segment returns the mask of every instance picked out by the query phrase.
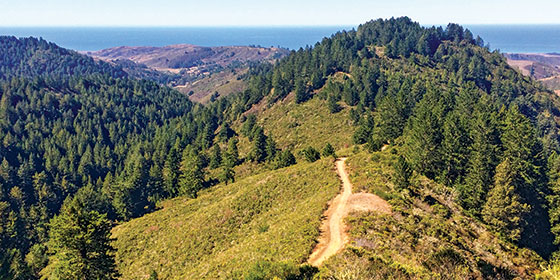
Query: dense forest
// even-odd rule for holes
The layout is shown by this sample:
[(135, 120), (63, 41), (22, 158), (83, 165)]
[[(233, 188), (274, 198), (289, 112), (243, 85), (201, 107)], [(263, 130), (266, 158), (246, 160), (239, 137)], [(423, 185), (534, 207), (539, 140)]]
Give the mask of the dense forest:
[[(218, 99), (206, 106), (191, 103), (186, 96), (152, 81), (130, 79), (121, 69), (37, 39), (0, 38), (0, 177), (0, 278), (15, 279), (86, 279), (89, 274), (101, 279), (114, 279), (118, 274), (112, 264), (109, 231), (113, 223), (137, 217), (153, 210), (161, 200), (178, 196), (196, 198), (198, 191), (218, 183), (235, 181), (234, 166), (250, 160), (271, 170), (295, 164), (294, 151), (278, 149), (275, 142), (258, 124), (256, 115), (243, 114), (257, 104), (273, 104), (292, 94), (296, 103), (303, 103), (313, 98), (326, 99), (330, 112), (335, 113), (343, 107), (351, 107), (350, 120), (356, 127), (354, 142), (376, 152), (385, 145), (397, 145), (403, 155), (396, 170), (402, 172), (401, 188), (406, 189), (409, 169), (457, 190), (456, 199), (466, 213), (484, 222), (505, 240), (530, 248), (546, 258), (552, 255), (560, 238), (560, 147), (558, 136), (559, 99), (539, 85), (510, 68), (499, 52), (490, 52), (481, 39), (455, 23), (442, 27), (425, 28), (407, 18), (370, 21), (351, 31), (342, 31), (310, 47), (296, 51), (273, 65), (265, 63), (253, 66), (244, 78), (248, 86), (246, 91)], [(252, 146), (249, 156), (240, 158), (237, 146), (239, 137), (248, 137)], [(320, 156), (318, 151), (309, 148), (301, 153), (311, 162)], [(233, 122), (243, 123), (236, 132), (233, 128)], [(325, 155), (335, 154), (331, 146)]]

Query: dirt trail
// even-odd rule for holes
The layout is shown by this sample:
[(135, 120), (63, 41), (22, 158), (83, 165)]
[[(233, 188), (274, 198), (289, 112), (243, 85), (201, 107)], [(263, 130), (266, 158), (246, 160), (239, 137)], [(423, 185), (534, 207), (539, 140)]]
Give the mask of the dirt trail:
[(342, 192), (336, 196), (325, 213), (326, 219), (321, 227), (322, 234), (319, 239), (319, 242), (313, 251), (308, 261), (312, 266), (320, 266), (326, 259), (340, 251), (349, 240), (344, 223), (345, 216), (351, 211), (377, 211), (387, 213), (391, 212), (390, 206), (386, 201), (375, 195), (364, 193), (360, 193), (352, 195), (352, 186), (345, 168), (345, 164), (346, 158), (341, 158), (336, 161), (337, 172), (343, 184)]

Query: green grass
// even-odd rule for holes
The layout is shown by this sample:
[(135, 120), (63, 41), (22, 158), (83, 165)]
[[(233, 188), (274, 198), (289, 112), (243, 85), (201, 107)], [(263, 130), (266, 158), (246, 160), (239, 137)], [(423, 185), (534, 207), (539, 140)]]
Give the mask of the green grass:
[(320, 151), (326, 144), (330, 142), (336, 150), (348, 147), (352, 144), (352, 137), (355, 127), (351, 125), (347, 108), (335, 114), (330, 113), (327, 107), (326, 101), (318, 98), (314, 98), (302, 104), (296, 104), (290, 97), (286, 100), (278, 103), (258, 115), (259, 122), (265, 129), (266, 134), (272, 135), (281, 148), (287, 148), (298, 151), (310, 145)]
[(312, 164), (302, 163), (294, 166), (249, 177), (230, 185), (220, 185), (202, 192), (198, 198), (192, 200), (181, 198), (170, 200), (163, 203), (163, 209), (118, 226), (113, 231), (114, 245), (117, 249), (117, 263), (123, 279), (147, 279), (152, 271), (156, 271), (160, 279), (240, 279), (256, 262), (263, 261), (282, 262), (300, 264), (306, 260), (315, 243), (319, 232), (320, 220), (328, 201), (336, 195), (340, 185), (331, 160), (324, 159)]
[(413, 178), (410, 189), (400, 192), (394, 190), (391, 180), (392, 166), (398, 155), (390, 148), (383, 152), (370, 153), (362, 152), (350, 156), (347, 162), (350, 176), (356, 190), (376, 193), (385, 198), (392, 205), (393, 214), (365, 213), (351, 213), (347, 220), (350, 229), (351, 241), (349, 248), (327, 261), (320, 274), (321, 279), (525, 279), (534, 278), (539, 271), (543, 260), (531, 250), (519, 248), (512, 244), (501, 241), (478, 221), (464, 215), (453, 200), (454, 194), (453, 190), (420, 176)]
[[(345, 107), (340, 112), (333, 114), (329, 112), (325, 101), (316, 97), (302, 104), (296, 104), (293, 100), (293, 94), (269, 108), (264, 105), (267, 101), (263, 100), (256, 112), (259, 125), (265, 129), (265, 134), (273, 137), (277, 144), (278, 148), (291, 150), (298, 162), (306, 162), (299, 152), (310, 145), (321, 152), (326, 144), (330, 143), (341, 156), (352, 146), (352, 137), (355, 127), (350, 124), (348, 113), (349, 109)], [(269, 169), (266, 165), (245, 162), (235, 168), (236, 178), (243, 178), (263, 172)], [(241, 158), (245, 158), (251, 151), (253, 144), (248, 138), (240, 135), (238, 147)], [(232, 128), (239, 133), (242, 123), (235, 122)]]

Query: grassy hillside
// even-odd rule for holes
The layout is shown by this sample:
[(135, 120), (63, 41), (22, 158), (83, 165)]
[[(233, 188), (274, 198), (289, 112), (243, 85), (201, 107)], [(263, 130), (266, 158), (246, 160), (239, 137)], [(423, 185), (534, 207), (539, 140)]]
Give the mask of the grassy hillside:
[(259, 115), (259, 123), (264, 127), (266, 132), (271, 134), (278, 143), (280, 147), (292, 149), (296, 151), (307, 147), (312, 146), (319, 150), (323, 148), (329, 141), (337, 150), (346, 147), (352, 144), (352, 137), (355, 127), (351, 125), (348, 115), (348, 108), (344, 109), (337, 113), (333, 114), (329, 112), (326, 100), (314, 98), (303, 104), (296, 104), (289, 95), (285, 100), (276, 104)]
[(234, 70), (227, 69), (214, 73), (194, 81), (188, 82), (184, 85), (177, 86), (174, 88), (188, 95), (191, 101), (207, 104), (215, 93), (218, 95), (214, 98), (222, 97), (245, 90), (246, 86), (245, 82), (239, 77), (247, 72), (247, 69), (242, 69)]
[(351, 240), (350, 246), (343, 252), (328, 261), (321, 271), (321, 277), (328, 279), (479, 279), (530, 279), (538, 272), (542, 259), (529, 249), (521, 249), (510, 243), (503, 242), (487, 230), (483, 224), (462, 214), (459, 207), (453, 201), (455, 194), (451, 189), (420, 176), (414, 177), (410, 190), (396, 191), (392, 183), (393, 169), (392, 164), (397, 159), (397, 154), (389, 150), (372, 154), (360, 153), (350, 157), (347, 162), (355, 190), (376, 193), (385, 199), (392, 205), (393, 213), (389, 215), (374, 213), (353, 213), (347, 218)]
[(166, 202), (163, 209), (114, 228), (115, 246), (118, 250), (117, 261), (123, 279), (147, 279), (152, 271), (156, 271), (160, 279), (224, 279), (241, 278), (244, 274), (255, 262), (264, 260), (300, 263), (305, 261), (313, 247), (317, 236), (321, 216), (328, 202), (339, 190), (339, 183), (331, 160), (322, 160), (312, 164), (306, 163), (250, 177), (229, 185), (220, 185), (201, 194), (197, 199), (191, 200), (179, 198)]

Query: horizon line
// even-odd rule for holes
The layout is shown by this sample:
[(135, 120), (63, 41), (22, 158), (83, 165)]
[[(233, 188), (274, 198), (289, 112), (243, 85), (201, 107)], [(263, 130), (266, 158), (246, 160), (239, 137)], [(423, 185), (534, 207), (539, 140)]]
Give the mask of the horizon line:
[[(279, 25), (0, 25), (0, 28), (321, 28), (344, 27), (351, 27), (355, 28), (366, 23), (366, 22), (358, 24), (333, 24), (325, 25), (321, 24), (313, 25), (305, 24), (297, 25), (293, 24)], [(560, 26), (560, 23), (460, 23), (454, 22), (442, 23), (429, 23), (423, 24), (418, 22), (422, 27), (441, 26), (445, 26), (451, 23), (455, 23), (464, 26)]]

